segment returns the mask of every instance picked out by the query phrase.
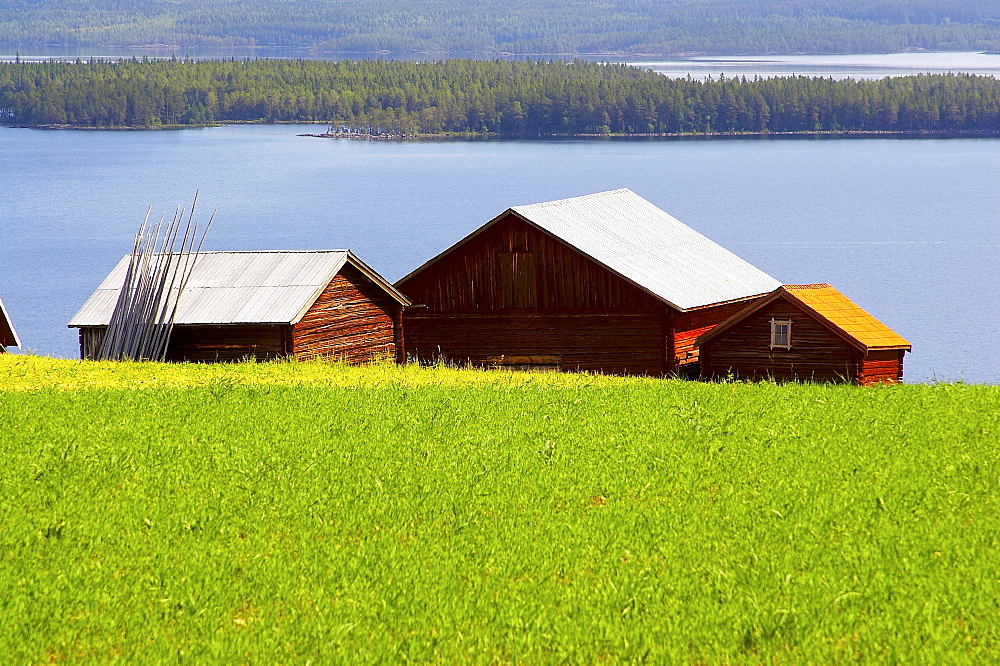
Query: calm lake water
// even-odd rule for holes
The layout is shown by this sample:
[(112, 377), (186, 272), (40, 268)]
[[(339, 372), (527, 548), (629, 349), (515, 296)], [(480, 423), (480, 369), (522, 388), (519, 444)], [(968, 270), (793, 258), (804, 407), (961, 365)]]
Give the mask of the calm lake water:
[(627, 187), (786, 283), (829, 282), (909, 339), (915, 348), (904, 365), (907, 381), (952, 380), (1000, 383), (1000, 277), (1000, 139), (747, 139), (523, 142), (511, 141), (399, 143), (298, 137), (316, 126), (283, 125), (150, 132), (56, 131), (0, 128), (0, 292), (26, 348), (52, 356), (76, 357), (78, 340), (65, 323), (130, 246), (132, 236), (150, 204), (157, 215), (187, 201), (201, 188), (200, 218), (219, 210), (205, 249), (351, 249), (391, 280), (397, 279), (510, 206)]
[(839, 79), (878, 79), (925, 73), (939, 74), (954, 73), (967, 73), (996, 77), (1000, 76), (1000, 54), (992, 54), (969, 52), (935, 53), (863, 54), (843, 55), (698, 57), (681, 59), (647, 59), (627, 60), (629, 64), (650, 69), (670, 77), (704, 79), (710, 76), (717, 79), (723, 74), (729, 78), (758, 76), (765, 78), (798, 75)]
[[(924, 52), (920, 53), (780, 56), (714, 56), (679, 58), (622, 58), (606, 56), (581, 56), (582, 59), (606, 62), (621, 62), (650, 69), (670, 77), (679, 78), (690, 76), (696, 79), (745, 76), (749, 79), (759, 75), (764, 78), (796, 75), (864, 79), (875, 79), (924, 73), (970, 73), (996, 77), (1000, 76), (1000, 55), (974, 52)], [(127, 49), (113, 50), (52, 48), (26, 54), (0, 53), (0, 61), (13, 62), (17, 56), (24, 60), (63, 60), (77, 58), (98, 58), (113, 59), (145, 56), (152, 58), (189, 57), (200, 60), (226, 58), (295, 58), (333, 60), (372, 58), (403, 60), (440, 60), (447, 56), (424, 55), (318, 54), (303, 50), (285, 49), (225, 50)], [(538, 59), (572, 59), (574, 56), (538, 56)], [(528, 56), (509, 56), (505, 59), (523, 60)], [(460, 57), (488, 57), (472, 54)]]

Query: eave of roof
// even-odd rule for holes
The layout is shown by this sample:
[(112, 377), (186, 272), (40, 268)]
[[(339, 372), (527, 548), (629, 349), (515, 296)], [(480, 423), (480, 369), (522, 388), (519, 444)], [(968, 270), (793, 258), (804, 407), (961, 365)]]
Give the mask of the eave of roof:
[(21, 347), (20, 341), (1, 299), (0, 300), (0, 345), (5, 347), (10, 346)]
[[(783, 285), (728, 318), (697, 338), (694, 343), (694, 347), (699, 347), (779, 298), (785, 298), (815, 318), (818, 322), (856, 348), (865, 353), (875, 350), (898, 349), (910, 351), (911, 345), (874, 317), (855, 304), (837, 290), (826, 283), (807, 285)], [(864, 324), (884, 329), (898, 339), (897, 344), (868, 344), (858, 336), (832, 320), (825, 312), (797, 296), (796, 292), (806, 289), (821, 289), (838, 296), (840, 301), (850, 305), (854, 316), (862, 320)]]
[(412, 301), (391, 283), (355, 255), (351, 250), (347, 250), (347, 262), (352, 264), (356, 268), (379, 285), (391, 296), (404, 307), (412, 306)]

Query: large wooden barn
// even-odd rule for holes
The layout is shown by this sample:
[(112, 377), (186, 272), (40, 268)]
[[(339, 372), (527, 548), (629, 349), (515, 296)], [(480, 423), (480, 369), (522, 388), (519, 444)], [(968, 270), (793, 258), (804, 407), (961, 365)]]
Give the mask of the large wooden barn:
[(695, 342), (700, 351), (702, 376), (709, 379), (732, 378), (752, 380), (771, 379), (778, 381), (838, 381), (865, 384), (898, 382), (902, 380), (904, 354), (912, 348), (908, 342), (828, 284), (782, 285), (702, 335)]
[(20, 347), (20, 343), (19, 339), (1, 299), (0, 302), (0, 353), (6, 353), (6, 348), (12, 346)]
[(417, 305), (404, 311), (408, 352), (423, 361), (439, 358), (482, 366), (574, 370), (647, 375), (697, 374), (698, 351), (693, 344), (698, 335), (745, 307), (749, 301), (777, 288), (781, 283), (625, 188), (563, 200), (510, 208), (395, 284)]
[[(336, 358), (352, 362), (364, 362), (378, 357), (405, 358), (401, 312), (411, 301), (348, 250), (332, 251), (206, 252), (199, 253), (177, 307), (175, 324), (167, 350), (167, 361), (233, 361), (250, 357), (262, 360), (293, 356), (299, 359)], [(94, 358), (110, 321), (130, 263), (126, 255), (68, 324), (80, 329), (80, 354), (83, 359)]]

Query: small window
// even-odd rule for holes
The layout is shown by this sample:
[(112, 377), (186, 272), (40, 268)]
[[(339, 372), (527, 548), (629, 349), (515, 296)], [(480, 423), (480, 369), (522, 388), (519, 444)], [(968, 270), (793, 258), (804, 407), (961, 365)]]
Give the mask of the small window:
[(772, 319), (770, 323), (771, 325), (771, 348), (778, 348), (791, 349), (791, 331), (792, 321), (788, 319)]

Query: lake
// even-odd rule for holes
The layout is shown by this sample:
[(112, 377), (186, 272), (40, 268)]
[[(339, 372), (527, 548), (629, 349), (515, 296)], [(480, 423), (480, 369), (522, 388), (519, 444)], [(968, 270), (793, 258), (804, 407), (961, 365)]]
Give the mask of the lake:
[(789, 138), (739, 139), (389, 142), (298, 137), (317, 125), (248, 125), (177, 131), (54, 131), (0, 128), (0, 293), (26, 348), (45, 355), (77, 357), (76, 332), (65, 327), (68, 320), (131, 245), (133, 233), (150, 205), (157, 216), (189, 201), (200, 188), (200, 219), (219, 210), (205, 249), (349, 249), (394, 281), (510, 206), (628, 187), (785, 283), (829, 282), (905, 337), (915, 346), (904, 367), (907, 381), (957, 380), (1000, 383), (1000, 285), (996, 257), (1000, 255), (1000, 139)]
[[(771, 77), (800, 75), (820, 77), (870, 79), (926, 73), (942, 74), (958, 72), (1000, 77), (1000, 54), (969, 52), (917, 52), (913, 53), (824, 55), (655, 57), (625, 57), (590, 55), (578, 56), (582, 59), (604, 62), (618, 62), (649, 69), (674, 78), (690, 77), (697, 79), (728, 77)], [(13, 62), (17, 56), (24, 60), (65, 60), (79, 58), (115, 59), (133, 57), (167, 58), (174, 57), (190, 57), (198, 60), (237, 58), (293, 58), (333, 60), (372, 58), (399, 60), (441, 60), (447, 56), (403, 54), (374, 55), (370, 54), (317, 54), (304, 50), (272, 48), (216, 50), (191, 50), (142, 48), (113, 50), (88, 48), (80, 49), (52, 47), (48, 49), (35, 49), (30, 54), (0, 53), (0, 61)], [(530, 56), (542, 60), (571, 59), (577, 56)], [(467, 54), (453, 57), (494, 58), (490, 56)], [(505, 60), (525, 60), (528, 56), (505, 56)]]
[(716, 56), (664, 59), (660, 58), (628, 59), (623, 61), (635, 66), (647, 68), (673, 78), (691, 77), (697, 79), (704, 79), (710, 76), (716, 79), (723, 75), (730, 78), (759, 76), (764, 78), (793, 76), (797, 75), (838, 79), (878, 79), (926, 73), (936, 74), (965, 73), (996, 77), (1000, 76), (1000, 54), (968, 52), (922, 52), (918, 53), (766, 56)]

